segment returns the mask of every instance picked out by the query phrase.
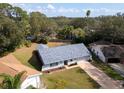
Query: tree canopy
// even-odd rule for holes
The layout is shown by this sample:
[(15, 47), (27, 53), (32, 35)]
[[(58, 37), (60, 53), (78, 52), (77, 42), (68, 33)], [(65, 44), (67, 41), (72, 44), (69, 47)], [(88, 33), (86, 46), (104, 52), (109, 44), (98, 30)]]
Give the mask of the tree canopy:
[(105, 16), (91, 17), (90, 15), (92, 11), (88, 10), (86, 12), (86, 17), (74, 18), (70, 18), (62, 16), (56, 17), (48, 17), (44, 14), (40, 12), (36, 11), (28, 13), (24, 10), (22, 8), (13, 6), (10, 4), (5, 3), (1, 3), (0, 6), (0, 36), (1, 34), (0, 41), (0, 55), (2, 55), (6, 54), (6, 52), (14, 51), (17, 48), (23, 45), (30, 46), (30, 42), (32, 41), (33, 42), (46, 43), (51, 39), (55, 38), (60, 39), (72, 40), (76, 43), (79, 42), (83, 42), (87, 44), (91, 43), (98, 40), (105, 40), (109, 41), (113, 43), (124, 43), (124, 13), (119, 12), (114, 15), (110, 16)]
[(0, 73), (0, 77), (4, 78), (3, 79), (1, 84), (0, 85), (1, 88), (6, 89), (20, 89), (21, 85), (21, 81), (22, 77), (26, 72), (27, 71), (24, 71), (20, 72), (14, 76), (12, 76), (8, 74), (3, 74), (5, 73), (1, 74)]

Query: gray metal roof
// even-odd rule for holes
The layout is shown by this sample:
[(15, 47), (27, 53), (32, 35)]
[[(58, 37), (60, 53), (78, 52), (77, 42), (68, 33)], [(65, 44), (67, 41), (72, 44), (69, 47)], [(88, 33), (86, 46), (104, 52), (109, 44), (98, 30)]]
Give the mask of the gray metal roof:
[(39, 55), (40, 55), (44, 64), (48, 64), (52, 63), (66, 60), (70, 59), (83, 57), (88, 56), (90, 56), (90, 52), (88, 50), (84, 45), (83, 43), (79, 44), (75, 44), (63, 46), (61, 46), (49, 48), (44, 49), (38, 48)]

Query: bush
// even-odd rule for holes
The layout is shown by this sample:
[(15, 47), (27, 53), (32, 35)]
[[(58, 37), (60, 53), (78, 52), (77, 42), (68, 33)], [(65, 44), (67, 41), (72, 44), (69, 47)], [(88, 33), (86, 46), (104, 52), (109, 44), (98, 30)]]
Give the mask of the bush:
[(9, 52), (7, 51), (3, 51), (5, 52), (0, 53), (0, 57), (6, 56)]
[(40, 41), (37, 43), (40, 43), (47, 44), (49, 40), (49, 38), (47, 37), (41, 37)]
[(27, 39), (24, 44), (26, 47), (31, 47), (31, 41), (27, 41)]

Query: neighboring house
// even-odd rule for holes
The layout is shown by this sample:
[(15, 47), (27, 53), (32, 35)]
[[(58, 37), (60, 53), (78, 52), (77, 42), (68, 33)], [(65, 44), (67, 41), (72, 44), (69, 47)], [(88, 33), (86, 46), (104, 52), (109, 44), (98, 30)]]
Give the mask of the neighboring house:
[(26, 37), (27, 40), (31, 40), (31, 41), (35, 39), (35, 37), (36, 36), (30, 35)]
[(49, 48), (48, 48), (39, 47), (43, 45), (38, 46), (37, 50), (39, 55), (39, 57), (43, 64), (42, 69), (42, 71), (45, 71), (53, 69), (60, 68), (64, 67), (64, 65), (70, 65), (75, 64), (78, 62), (76, 61), (83, 60), (91, 60), (92, 58), (92, 57), (90, 53), (86, 47), (82, 42), (81, 44), (77, 44), (67, 45), (55, 47)]
[(52, 39), (56, 39), (57, 34), (54, 30), (50, 35), (51, 40)]
[(41, 80), (40, 75), (41, 77), (41, 72), (37, 71), (33, 69), (23, 65), (20, 63), (14, 64), (16, 63), (11, 62), (10, 60), (10, 63), (8, 59), (7, 61), (9, 62), (4, 62), (0, 60), (0, 73), (3, 73), (8, 74), (12, 76), (13, 76), (19, 73), (19, 72), (26, 71), (26, 74), (23, 75), (21, 81), (21, 89), (23, 89), (27, 88), (31, 85), (36, 88), (41, 88), (42, 81)]
[(89, 44), (91, 51), (97, 55), (95, 56), (98, 56), (101, 61), (109, 63), (121, 63), (119, 62), (124, 63), (124, 48), (120, 45), (116, 45), (106, 42), (101, 42), (103, 41), (99, 42), (95, 42), (91, 44)]

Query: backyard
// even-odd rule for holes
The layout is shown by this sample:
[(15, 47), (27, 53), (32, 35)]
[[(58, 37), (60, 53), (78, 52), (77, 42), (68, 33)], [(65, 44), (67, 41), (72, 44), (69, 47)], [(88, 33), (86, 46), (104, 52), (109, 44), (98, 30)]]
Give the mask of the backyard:
[[(14, 52), (13, 53), (14, 56), (21, 62), (23, 62), (21, 63), (32, 68), (34, 68), (40, 71), (41, 69), (41, 64), (40, 60), (38, 60), (37, 56), (36, 51), (35, 51), (38, 44), (34, 43), (32, 43), (31, 47), (23, 47), (19, 49), (18, 49)], [(61, 43), (57, 42), (49, 42), (47, 45), (50, 47), (58, 46), (67, 44), (68, 43), (59, 42)]]
[(48, 89), (97, 89), (101, 87), (91, 78), (81, 69), (78, 67), (70, 69), (67, 70), (67, 69), (63, 71), (59, 72), (57, 72), (50, 74), (43, 74), (42, 78), (45, 84)]
[(49, 42), (47, 45), (50, 47), (56, 47), (57, 46), (71, 44), (69, 42), (65, 43), (66, 42)]

